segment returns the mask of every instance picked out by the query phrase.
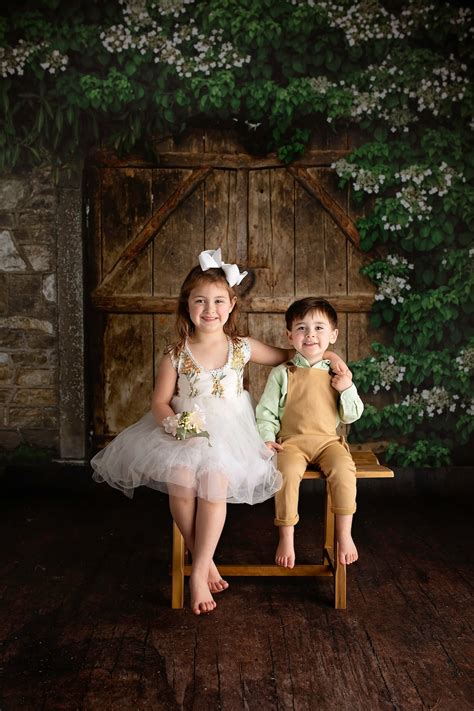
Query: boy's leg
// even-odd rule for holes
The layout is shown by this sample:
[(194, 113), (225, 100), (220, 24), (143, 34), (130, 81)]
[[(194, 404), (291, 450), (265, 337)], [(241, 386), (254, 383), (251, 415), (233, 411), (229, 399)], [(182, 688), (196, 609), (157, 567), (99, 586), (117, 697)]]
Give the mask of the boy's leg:
[(284, 444), (284, 450), (278, 453), (277, 462), (277, 467), (282, 474), (283, 482), (282, 488), (275, 495), (275, 517), (274, 522), (279, 532), (279, 542), (275, 556), (275, 563), (283, 567), (293, 568), (295, 564), (294, 535), (294, 526), (299, 521), (298, 510), (299, 487), (307, 465), (307, 459), (302, 452), (292, 445)]
[(332, 508), (335, 518), (335, 529), (336, 539), (339, 545), (339, 563), (348, 564), (355, 562), (359, 556), (352, 537), (351, 531), (353, 515), (356, 509), (356, 468), (349, 451), (343, 440), (333, 442), (324, 447), (318, 454), (317, 462), (327, 480), (327, 485), (331, 488)]

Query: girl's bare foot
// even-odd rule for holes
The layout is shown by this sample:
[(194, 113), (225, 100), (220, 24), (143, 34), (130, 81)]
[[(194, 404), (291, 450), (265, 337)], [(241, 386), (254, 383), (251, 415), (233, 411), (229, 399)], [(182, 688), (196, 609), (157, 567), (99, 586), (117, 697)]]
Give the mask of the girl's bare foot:
[(211, 594), (207, 580), (196, 575), (192, 574), (190, 578), (191, 608), (193, 613), (197, 615), (214, 611), (216, 604)]
[(338, 555), (339, 563), (343, 565), (348, 565), (358, 560), (358, 552), (351, 535), (339, 536), (337, 540), (338, 544)]
[(294, 526), (279, 526), (279, 542), (275, 556), (275, 561), (278, 566), (289, 568), (293, 568), (295, 564), (294, 535)]
[(229, 587), (229, 583), (226, 580), (222, 579), (216, 566), (212, 560), (209, 570), (208, 585), (210, 592), (215, 594), (221, 592), (225, 590)]

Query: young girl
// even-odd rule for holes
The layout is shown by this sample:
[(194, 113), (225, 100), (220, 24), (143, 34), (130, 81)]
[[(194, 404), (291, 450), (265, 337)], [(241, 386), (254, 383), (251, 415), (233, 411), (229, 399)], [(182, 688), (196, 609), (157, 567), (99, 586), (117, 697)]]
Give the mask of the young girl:
[[(145, 485), (168, 493), (171, 512), (192, 554), (193, 564), (190, 579), (191, 607), (195, 614), (210, 612), (217, 606), (211, 594), (227, 589), (228, 583), (221, 578), (213, 561), (213, 556), (224, 525), (227, 502), (255, 504), (271, 497), (281, 487), (281, 476), (275, 467), (272, 456), (259, 436), (249, 395), (243, 388), (243, 370), (248, 361), (274, 366), (289, 358), (289, 351), (237, 336), (237, 288), (248, 272), (240, 273), (237, 265), (223, 264), (219, 250), (207, 250), (199, 256), (200, 265), (191, 270), (181, 288), (176, 320), (177, 342), (165, 352), (158, 369), (151, 411), (138, 422), (125, 430), (92, 459), (95, 481), (104, 481), (131, 497), (136, 486)], [(209, 435), (178, 440), (170, 432), (165, 419), (178, 413), (195, 411), (197, 406), (204, 412), (205, 429)], [(333, 367), (346, 368), (335, 354), (324, 354), (333, 359)]]

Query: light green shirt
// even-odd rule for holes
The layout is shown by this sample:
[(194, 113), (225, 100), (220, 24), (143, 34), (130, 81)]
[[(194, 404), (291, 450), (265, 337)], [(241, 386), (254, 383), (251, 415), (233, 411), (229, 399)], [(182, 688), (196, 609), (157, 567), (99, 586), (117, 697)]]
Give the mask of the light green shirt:
[[(288, 378), (286, 364), (282, 364), (271, 371), (268, 378), (265, 389), (256, 409), (257, 426), (263, 441), (275, 441), (278, 434), (286, 403), (288, 386)], [(354, 384), (339, 394), (338, 403), (338, 415), (336, 419), (335, 428), (341, 423), (350, 424), (361, 417), (364, 407)], [(330, 371), (330, 360), (323, 360), (311, 365), (298, 351), (295, 356), (290, 362), (298, 367), (320, 369)]]

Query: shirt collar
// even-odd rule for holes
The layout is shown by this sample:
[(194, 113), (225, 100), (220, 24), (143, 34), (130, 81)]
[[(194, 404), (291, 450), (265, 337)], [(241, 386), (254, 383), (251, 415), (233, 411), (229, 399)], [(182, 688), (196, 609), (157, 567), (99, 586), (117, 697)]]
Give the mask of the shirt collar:
[(300, 353), (296, 352), (295, 356), (292, 359), (293, 364), (298, 367), (302, 367), (311, 368), (309, 367), (318, 368), (330, 366), (330, 361), (325, 359), (315, 363), (311, 366), (308, 360)]

